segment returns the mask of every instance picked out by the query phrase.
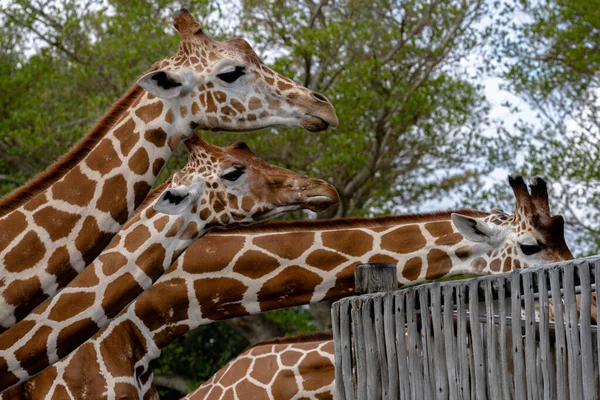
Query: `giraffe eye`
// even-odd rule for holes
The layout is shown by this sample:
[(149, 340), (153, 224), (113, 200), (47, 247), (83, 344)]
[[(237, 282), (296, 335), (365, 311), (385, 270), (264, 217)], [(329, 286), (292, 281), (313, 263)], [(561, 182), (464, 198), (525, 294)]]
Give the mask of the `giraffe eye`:
[(237, 168), (223, 175), (222, 178), (231, 182), (235, 181), (239, 178), (244, 174), (244, 169), (240, 168)]
[(218, 74), (217, 77), (222, 80), (228, 83), (232, 83), (242, 76), (245, 75), (245, 68), (240, 66), (236, 66), (234, 71)]
[(537, 253), (541, 251), (543, 247), (538, 244), (525, 244), (519, 243), (520, 248), (522, 252), (526, 255), (532, 255)]

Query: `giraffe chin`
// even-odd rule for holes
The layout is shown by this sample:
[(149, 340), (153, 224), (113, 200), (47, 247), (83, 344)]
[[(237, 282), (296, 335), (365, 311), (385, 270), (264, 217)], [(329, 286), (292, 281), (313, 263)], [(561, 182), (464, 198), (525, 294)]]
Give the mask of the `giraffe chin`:
[(320, 212), (324, 211), (333, 205), (337, 203), (337, 201), (332, 199), (328, 196), (318, 195), (320, 196), (313, 196), (308, 198), (306, 202), (306, 208), (314, 212)]
[(304, 129), (311, 132), (317, 132), (326, 130), (329, 126), (329, 123), (318, 117), (310, 115), (306, 115), (302, 120), (301, 124)]

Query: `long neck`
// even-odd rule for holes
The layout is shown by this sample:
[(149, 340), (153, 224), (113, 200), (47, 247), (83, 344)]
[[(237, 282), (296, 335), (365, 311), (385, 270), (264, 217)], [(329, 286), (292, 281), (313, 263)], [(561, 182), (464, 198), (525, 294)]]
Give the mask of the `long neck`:
[(21, 319), (42, 302), (64, 286), (98, 255), (131, 216), (150, 190), (162, 166), (170, 156), (176, 143), (192, 131), (161, 101), (144, 92), (137, 94), (137, 100), (123, 112), (120, 118), (86, 156), (59, 179), (32, 199), (0, 219), (0, 324), (0, 328), (8, 328)]
[(185, 216), (170, 216), (157, 213), (150, 205), (131, 219), (115, 237), (101, 255), (59, 293), (41, 307), (1, 335), (0, 342), (0, 359), (6, 360), (6, 373), (0, 377), (0, 391), (15, 383), (15, 376), (20, 383), (68, 354), (104, 326), (142, 292), (150, 287), (153, 283), (197, 237), (205, 233), (204, 224), (194, 213)]

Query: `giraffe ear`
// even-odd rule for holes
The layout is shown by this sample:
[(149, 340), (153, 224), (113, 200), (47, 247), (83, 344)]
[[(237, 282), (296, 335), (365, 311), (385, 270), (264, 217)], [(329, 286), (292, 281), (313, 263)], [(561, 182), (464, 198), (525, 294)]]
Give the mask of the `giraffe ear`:
[(159, 70), (157, 71), (153, 71), (141, 77), (137, 83), (143, 88), (156, 97), (164, 99), (171, 99), (187, 92), (190, 86), (184, 76), (181, 74), (165, 70)]
[(494, 229), (482, 220), (459, 214), (452, 213), (451, 218), (459, 233), (467, 239), (473, 242), (489, 242), (493, 239), (495, 231)]
[(165, 214), (174, 215), (180, 214), (187, 210), (193, 204), (197, 202), (205, 187), (203, 182), (196, 182), (191, 187), (181, 186), (166, 189), (161, 195), (154, 205), (153, 208), (157, 211)]

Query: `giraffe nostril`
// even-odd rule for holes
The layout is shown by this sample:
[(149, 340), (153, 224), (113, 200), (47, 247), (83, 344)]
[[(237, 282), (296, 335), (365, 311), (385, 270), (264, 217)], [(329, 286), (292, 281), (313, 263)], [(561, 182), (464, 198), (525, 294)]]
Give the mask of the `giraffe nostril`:
[(329, 102), (327, 98), (321, 94), (316, 92), (313, 92), (311, 93), (313, 97), (320, 101), (327, 102)]

